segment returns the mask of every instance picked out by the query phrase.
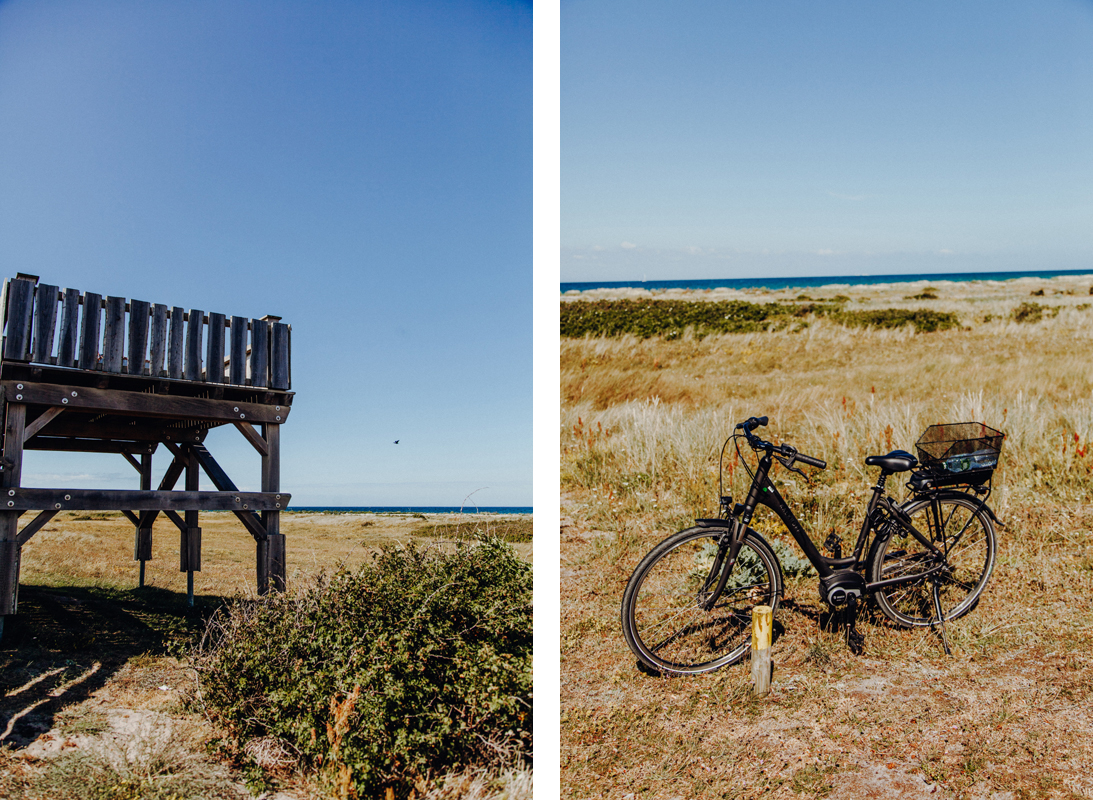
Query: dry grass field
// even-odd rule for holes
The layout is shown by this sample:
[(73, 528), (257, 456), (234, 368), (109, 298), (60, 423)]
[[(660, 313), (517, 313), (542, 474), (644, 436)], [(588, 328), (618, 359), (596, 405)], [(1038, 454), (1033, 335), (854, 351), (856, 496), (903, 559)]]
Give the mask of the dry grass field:
[[(806, 797), (1076, 798), (1093, 796), (1093, 457), (1093, 278), (999, 282), (906, 284), (767, 292), (660, 293), (656, 297), (765, 301), (846, 296), (848, 308), (926, 308), (958, 314), (961, 328), (932, 333), (842, 328), (818, 319), (792, 330), (704, 337), (563, 340), (561, 347), (562, 460), (562, 786), (565, 797), (639, 798)], [(913, 446), (928, 424), (978, 420), (1007, 433), (990, 503), (1002, 521), (996, 570), (977, 609), (947, 627), (953, 656), (946, 656), (934, 631), (897, 629), (868, 607), (859, 620), (865, 652), (853, 656), (817, 595), (816, 578), (790, 578), (775, 630), (773, 692), (763, 700), (752, 699), (746, 662), (699, 678), (653, 677), (639, 670), (619, 631), (619, 605), (625, 583), (642, 555), (665, 536), (716, 512), (719, 450), (735, 423), (755, 414), (771, 417), (763, 436), (829, 462), (806, 481), (777, 467), (781, 490), (820, 546), (833, 531), (852, 547), (876, 470), (864, 467), (865, 456)], [(775, 519), (758, 516), (752, 527), (797, 549)], [(726, 492), (740, 498), (748, 480), (743, 469), (731, 465)], [(591, 293), (599, 298), (643, 295), (627, 290)]]
[[(255, 763), (280, 780), (280, 800), (329, 796), (326, 788), (299, 774), (276, 751), (232, 752), (221, 732), (204, 719), (194, 701), (197, 683), (187, 657), (207, 618), (229, 598), (254, 596), (254, 542), (231, 513), (202, 513), (202, 571), (195, 574), (195, 607), (186, 605), (186, 575), (178, 571), (178, 533), (162, 518), (155, 527), (154, 558), (147, 564), (145, 589), (136, 589), (138, 569), (133, 559), (133, 525), (119, 513), (63, 512), (23, 547), (19, 614), (8, 619), (0, 649), (0, 798), (243, 798), (262, 793), (269, 785), (256, 780)], [(280, 526), (287, 537), (289, 585), (304, 583), (321, 570), (356, 566), (385, 545), (408, 542), (445, 548), (487, 532), (510, 541), (523, 558), (531, 560), (531, 520), (530, 516), (299, 513), (285, 512)], [(531, 770), (491, 776), (474, 770), (455, 776), (440, 776), (419, 788), (418, 798), (531, 797)]]

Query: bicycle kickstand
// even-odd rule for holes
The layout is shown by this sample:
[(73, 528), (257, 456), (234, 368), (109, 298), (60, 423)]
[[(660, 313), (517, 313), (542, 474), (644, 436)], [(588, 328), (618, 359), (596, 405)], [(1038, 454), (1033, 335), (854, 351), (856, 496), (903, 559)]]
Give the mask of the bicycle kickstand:
[(864, 650), (864, 644), (865, 636), (856, 628), (858, 598), (852, 594), (844, 610), (846, 627), (846, 638), (847, 646), (854, 655), (860, 655)]
[(940, 635), (946, 655), (952, 656), (950, 648), (948, 644), (945, 630), (944, 619), (940, 601), (939, 590), (939, 583), (936, 579), (931, 581), (932, 585), (932, 596), (935, 613), (937, 617), (936, 627), (940, 627)]

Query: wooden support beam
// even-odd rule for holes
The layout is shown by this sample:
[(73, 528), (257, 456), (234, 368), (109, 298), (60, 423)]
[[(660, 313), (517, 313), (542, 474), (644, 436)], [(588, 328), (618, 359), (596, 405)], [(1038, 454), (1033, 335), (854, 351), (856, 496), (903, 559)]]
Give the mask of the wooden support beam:
[(38, 404), (107, 413), (122, 413), (137, 416), (229, 422), (244, 421), (267, 423), (279, 423), (286, 420), (291, 407), (287, 405), (274, 405), (116, 390), (104, 390), (92, 388), (17, 381), (3, 381), (2, 386), (5, 398), (22, 403)]
[(137, 514), (130, 510), (122, 509), (121, 513), (125, 516), (138, 528), (140, 527), (140, 519)]
[[(188, 450), (193, 453), (198, 462), (218, 490), (222, 492), (233, 492), (237, 491), (235, 484), (216, 461), (202, 443), (187, 446)], [(262, 521), (254, 511), (236, 511), (237, 515), (251, 534), (257, 538), (266, 536), (266, 529)]]
[[(189, 573), (200, 571), (201, 531), (199, 524), (199, 511), (195, 509), (186, 509), (184, 517), (184, 526), (180, 527), (180, 571)], [(199, 459), (194, 449), (204, 445), (186, 446), (186, 468), (185, 487), (188, 492), (197, 492), (199, 487)]]
[(260, 455), (265, 456), (268, 454), (268, 447), (266, 441), (250, 423), (235, 421), (233, 423)]
[(47, 510), (41, 512), (22, 529), (18, 532), (17, 541), (18, 547), (21, 548), (25, 543), (45, 526), (58, 512)]
[[(0, 536), (0, 616), (14, 614), (17, 608), (20, 558), (20, 547), (18, 543), (18, 519), (21, 513), (0, 502)], [(4, 425), (3, 452), (4, 468), (0, 473), (0, 486), (5, 494), (20, 485), (26, 406), (20, 403), (5, 402), (2, 407), (4, 411)]]
[(122, 451), (121, 455), (126, 458), (126, 459), (139, 473), (143, 474), (141, 462), (136, 459), (128, 452)]
[(173, 524), (178, 528), (180, 532), (184, 532), (188, 528), (183, 518), (178, 515), (175, 511), (169, 510), (165, 510), (164, 513)]
[(150, 454), (154, 452), (157, 446), (155, 442), (143, 441), (118, 441), (46, 436), (38, 435), (25, 444), (25, 450), (35, 450), (77, 452), (145, 454)]
[(0, 509), (17, 512), (46, 509), (65, 510), (108, 510), (129, 509), (135, 511), (158, 511), (162, 510), (251, 511), (278, 510), (285, 507), (291, 498), (290, 494), (251, 492), (100, 490), (14, 488), (0, 495)]
[(25, 426), (24, 433), (24, 443), (35, 435), (51, 421), (65, 411), (64, 406), (55, 406), (48, 409), (34, 420)]

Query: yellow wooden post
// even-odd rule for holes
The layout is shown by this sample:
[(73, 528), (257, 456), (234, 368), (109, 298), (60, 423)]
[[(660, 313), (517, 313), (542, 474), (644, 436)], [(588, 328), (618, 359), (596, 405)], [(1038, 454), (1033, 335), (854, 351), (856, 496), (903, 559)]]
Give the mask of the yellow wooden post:
[(761, 605), (753, 608), (752, 617), (751, 664), (753, 688), (755, 696), (766, 696), (770, 690), (772, 668), (771, 651), (773, 613), (770, 606)]

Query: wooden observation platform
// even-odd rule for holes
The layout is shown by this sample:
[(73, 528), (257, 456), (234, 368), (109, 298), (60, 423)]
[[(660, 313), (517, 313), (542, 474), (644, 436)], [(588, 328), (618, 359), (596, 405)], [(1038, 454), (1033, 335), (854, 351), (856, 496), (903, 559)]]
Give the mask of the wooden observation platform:
[[(3, 425), (0, 465), (0, 631), (5, 616), (16, 612), (22, 546), (61, 510), (121, 510), (135, 527), (134, 559), (140, 562), (140, 585), (144, 584), (145, 562), (152, 557), (152, 525), (162, 512), (180, 532), (180, 571), (188, 572), (188, 598), (193, 602), (193, 572), (201, 570), (201, 533), (198, 511), (233, 511), (256, 542), (257, 591), (285, 588), (284, 536), (279, 529), (279, 512), (287, 507), (291, 495), (280, 491), (279, 432), (291, 409), (290, 327), (275, 316), (252, 319), (102, 295), (38, 283), (38, 277), (20, 274), (4, 284), (0, 307), (3, 335), (0, 385)], [(23, 450), (117, 453), (139, 473), (140, 490), (48, 489), (21, 486)], [(240, 492), (203, 444), (210, 428), (232, 423), (261, 456), (261, 492)], [(152, 456), (162, 447), (171, 461), (157, 489), (152, 488)], [(204, 471), (217, 491), (199, 491), (199, 470)], [(20, 516), (37, 513), (19, 529)], [(181, 478), (185, 489), (174, 488)]]

